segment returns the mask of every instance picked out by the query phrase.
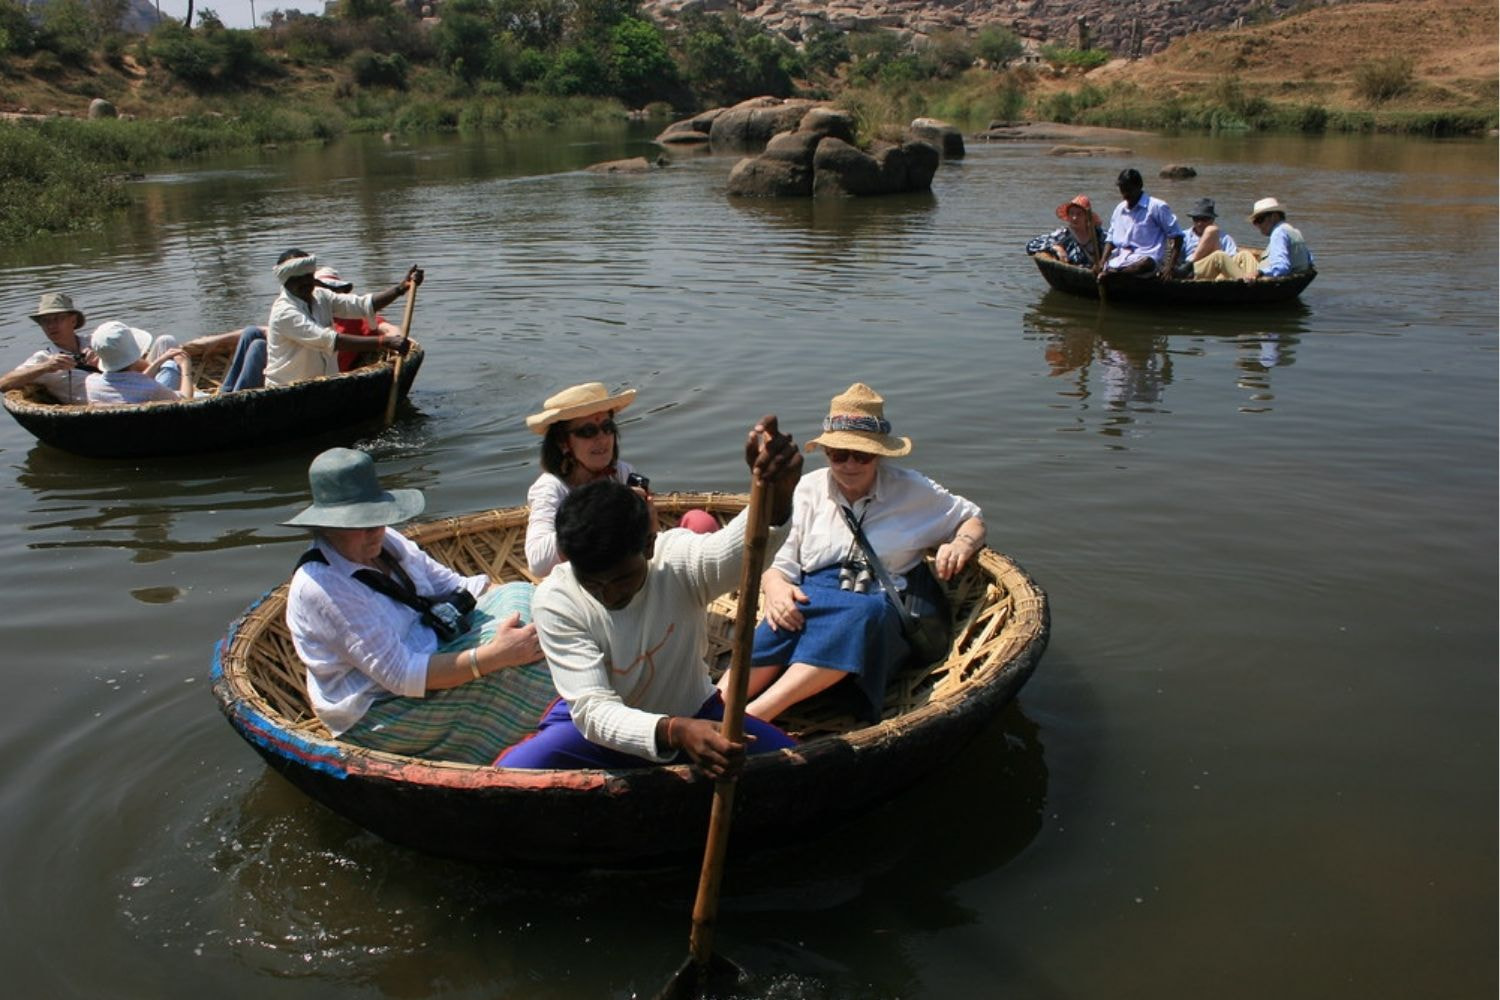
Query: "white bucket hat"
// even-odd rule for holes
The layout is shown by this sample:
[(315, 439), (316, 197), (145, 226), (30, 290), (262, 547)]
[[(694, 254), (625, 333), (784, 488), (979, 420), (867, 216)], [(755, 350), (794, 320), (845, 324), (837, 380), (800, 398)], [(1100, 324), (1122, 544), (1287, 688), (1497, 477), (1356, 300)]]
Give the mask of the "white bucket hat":
[(154, 339), (149, 332), (136, 328), (132, 328), (119, 321), (105, 321), (91, 335), (90, 344), (99, 361), (100, 368), (107, 373), (125, 370), (147, 353)]

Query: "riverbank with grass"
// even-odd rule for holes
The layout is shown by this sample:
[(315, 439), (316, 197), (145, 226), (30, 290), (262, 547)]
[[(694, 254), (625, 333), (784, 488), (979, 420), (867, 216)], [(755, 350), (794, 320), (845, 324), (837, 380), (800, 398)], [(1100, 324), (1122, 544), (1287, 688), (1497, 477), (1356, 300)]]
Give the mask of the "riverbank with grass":
[[(171, 22), (135, 39), (100, 30), (94, 51), (44, 17), (40, 27), (15, 14), (15, 0), (0, 0), (0, 116), (16, 124), (0, 130), (0, 238), (14, 240), (89, 227), (129, 200), (122, 176), (237, 148), (333, 139), (347, 133), (536, 130), (567, 122), (614, 120), (641, 106), (681, 115), (762, 95), (826, 97), (854, 112), (862, 139), (894, 134), (917, 116), (944, 119), (969, 132), (1021, 120), (1159, 131), (1392, 132), (1438, 136), (1481, 135), (1497, 125), (1497, 10), (1492, 0), (1365, 0), (1303, 10), (1280, 20), (1187, 36), (1146, 60), (1109, 59), (1102, 51), (1042, 46), (1043, 62), (1016, 63), (1021, 40), (994, 26), (971, 38), (957, 32), (912, 47), (884, 30), (818, 31), (796, 48), (745, 19), (684, 10), (675, 26), (644, 20), (628, 5), (589, 7), (591, 18), (546, 19), (553, 29), (520, 31), (498, 4), (464, 0), (433, 25), (373, 3), (349, 3), (338, 18), (273, 12), (256, 31), (228, 30), (206, 11), (193, 31)], [(564, 11), (565, 0), (534, 0), (538, 10)], [(88, 116), (95, 101), (109, 102), (106, 118)]]

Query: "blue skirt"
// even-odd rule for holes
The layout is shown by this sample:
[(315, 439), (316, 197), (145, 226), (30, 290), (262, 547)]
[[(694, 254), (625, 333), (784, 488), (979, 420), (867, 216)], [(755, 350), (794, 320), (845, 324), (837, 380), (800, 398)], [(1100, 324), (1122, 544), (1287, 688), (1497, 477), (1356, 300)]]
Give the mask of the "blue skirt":
[(794, 662), (853, 674), (856, 679), (838, 687), (852, 689), (855, 712), (868, 722), (880, 719), (888, 677), (908, 657), (908, 646), (902, 635), (900, 619), (891, 601), (881, 592), (862, 594), (840, 589), (838, 564), (804, 575), (799, 585), (811, 601), (799, 606), (806, 623), (802, 631), (780, 631), (763, 620), (755, 631), (751, 662), (753, 666), (786, 666)]

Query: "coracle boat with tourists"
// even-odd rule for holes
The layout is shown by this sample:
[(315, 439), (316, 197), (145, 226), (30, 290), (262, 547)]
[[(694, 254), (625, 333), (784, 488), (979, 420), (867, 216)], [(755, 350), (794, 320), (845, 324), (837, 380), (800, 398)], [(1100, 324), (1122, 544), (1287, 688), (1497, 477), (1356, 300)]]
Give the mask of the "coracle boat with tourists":
[[(714, 783), (687, 765), (605, 770), (538, 771), (433, 761), (369, 750), (332, 738), (309, 707), (304, 673), (285, 622), (285, 582), (247, 608), (217, 645), (211, 671), (214, 696), (231, 724), (277, 772), (334, 812), (390, 841), (438, 855), (521, 866), (635, 866), (683, 861), (701, 853)], [(867, 811), (943, 766), (996, 717), (1030, 676), (1048, 643), (1049, 617), (1046, 596), (1024, 571), (1000, 553), (985, 548), (948, 586), (954, 635), (946, 657), (893, 677), (879, 722), (861, 723), (828, 693), (798, 706), (777, 720), (801, 742), (792, 750), (750, 756), (738, 780), (735, 844), (777, 845)], [(403, 531), (436, 559), (465, 574), (484, 572), (497, 581), (529, 580), (523, 548), (528, 509), (517, 506), (433, 521)], [(655, 499), (663, 529), (675, 525), (684, 512), (698, 507), (723, 524), (747, 504), (743, 494), (666, 494)], [(737, 595), (727, 595), (710, 605), (710, 658), (727, 664)], [(551, 701), (551, 691), (538, 695), (518, 723), (528, 730)]]
[(1097, 275), (1089, 268), (1063, 262), (1042, 254), (1031, 257), (1049, 286), (1064, 293), (1107, 302), (1135, 302), (1154, 305), (1257, 306), (1289, 302), (1296, 299), (1318, 274), (1312, 269), (1277, 278), (1259, 278), (1253, 281), (1224, 280), (1220, 281), (1148, 277), (1118, 273)]
[(112, 406), (58, 404), (37, 384), (4, 393), (4, 408), (42, 443), (74, 454), (105, 458), (136, 458), (273, 446), (380, 421), (392, 403), (392, 385), (396, 379), (396, 400), (407, 396), (425, 356), (421, 345), (413, 340), (398, 365), (393, 355), (347, 371), (281, 386), (218, 392), (230, 355), (222, 351), (205, 358), (192, 342), (183, 346), (189, 355), (192, 396), (181, 400)]

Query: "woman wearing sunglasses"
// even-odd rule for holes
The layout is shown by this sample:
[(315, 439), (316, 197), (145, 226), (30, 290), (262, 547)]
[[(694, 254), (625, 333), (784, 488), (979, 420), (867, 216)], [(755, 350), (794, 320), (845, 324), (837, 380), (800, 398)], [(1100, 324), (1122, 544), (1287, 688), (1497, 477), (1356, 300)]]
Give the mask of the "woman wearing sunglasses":
[(543, 411), (526, 417), (529, 429), (543, 436), (539, 457), (543, 471), (527, 492), (530, 511), (524, 547), (530, 572), (538, 578), (544, 578), (559, 561), (555, 529), (555, 515), (563, 500), (574, 488), (596, 480), (612, 479), (635, 486), (633, 467), (619, 459), (619, 430), (614, 418), (632, 403), (637, 392), (630, 388), (611, 396), (602, 383), (594, 382), (569, 387), (545, 400)]
[[(911, 611), (941, 620), (948, 615), (943, 593), (923, 558), (928, 548), (938, 547), (933, 565), (938, 578), (946, 580), (963, 569), (984, 544), (986, 531), (979, 507), (914, 471), (885, 461), (911, 452), (910, 438), (892, 436), (880, 394), (858, 382), (833, 399), (821, 433), (806, 448), (822, 447), (829, 466), (806, 474), (796, 488), (790, 534), (762, 578), (765, 616), (755, 635), (747, 713), (768, 723), (790, 707), (853, 675), (848, 687), (855, 711), (871, 722), (880, 718), (887, 679), (912, 653), (902, 615), (881, 585), (884, 574)], [(857, 525), (882, 567), (873, 567), (854, 531)]]

